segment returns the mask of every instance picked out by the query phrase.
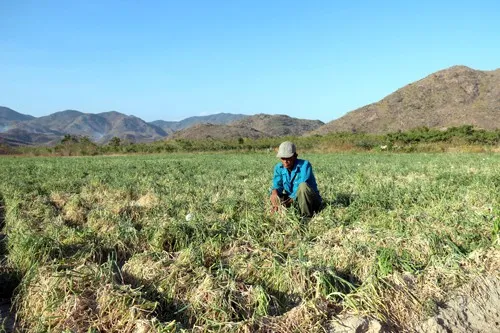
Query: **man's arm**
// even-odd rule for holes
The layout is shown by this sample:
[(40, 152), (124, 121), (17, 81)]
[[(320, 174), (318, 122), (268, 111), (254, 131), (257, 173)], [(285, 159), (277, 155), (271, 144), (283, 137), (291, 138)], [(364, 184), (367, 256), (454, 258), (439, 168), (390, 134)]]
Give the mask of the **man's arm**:
[(273, 182), (273, 186), (271, 191), (270, 202), (271, 200), (272, 210), (273, 212), (278, 211), (280, 206), (281, 206), (281, 201), (279, 195), (279, 194), (283, 192), (283, 181), (281, 175), (281, 171), (279, 167), (279, 165), (277, 165), (274, 169)]
[(282, 193), (284, 189), (283, 184), (283, 180), (282, 178), (280, 164), (276, 165), (274, 169), (273, 180), (272, 192), (276, 191), (278, 193)]
[(300, 173), (296, 175), (296, 177), (294, 181), (293, 191), (294, 192), (290, 194), (290, 198), (294, 199), (294, 201), (297, 197), (298, 188), (300, 184), (300, 183), (305, 182), (309, 184), (310, 179), (312, 178), (313, 173), (311, 164), (307, 161), (304, 161), (303, 165), (301, 166)]

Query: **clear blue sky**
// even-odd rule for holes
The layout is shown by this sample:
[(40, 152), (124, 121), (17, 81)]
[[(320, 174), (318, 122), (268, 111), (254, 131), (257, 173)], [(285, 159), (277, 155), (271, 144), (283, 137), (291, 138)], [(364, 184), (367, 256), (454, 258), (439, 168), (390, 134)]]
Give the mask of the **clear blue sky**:
[(293, 117), (331, 121), (357, 108), (377, 101), (396, 90), (436, 71), (455, 65), (464, 65), (481, 70), (493, 70), (500, 67), (500, 0), (410, 1), (287, 1), (233, 0), (189, 1), (76, 0), (50, 1), (0, 0), (0, 104), (22, 113), (40, 116), (67, 109), (96, 113), (114, 110), (147, 120), (178, 120), (188, 117), (222, 112), (252, 114), (260, 113), (287, 114)]

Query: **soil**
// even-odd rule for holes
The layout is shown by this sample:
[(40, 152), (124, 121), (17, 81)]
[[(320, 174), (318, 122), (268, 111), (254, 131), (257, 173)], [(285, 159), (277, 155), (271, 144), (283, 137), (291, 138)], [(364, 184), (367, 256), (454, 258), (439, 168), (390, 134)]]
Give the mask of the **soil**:
[(429, 319), (417, 327), (416, 332), (441, 332), (445, 333), (450, 332), (500, 332), (500, 276), (491, 276), (484, 278), (479, 278), (468, 284), (453, 298), (443, 307), (439, 308), (439, 313), (435, 316)]
[[(480, 332), (500, 332), (500, 275), (492, 275), (494, 276), (481, 277), (476, 279), (463, 287), (447, 302), (438, 308), (436, 315), (424, 321), (413, 328), (408, 328), (408, 332), (416, 332), (421, 333), (434, 332), (438, 333), (463, 332), (471, 333)], [(333, 333), (368, 333), (391, 332), (391, 330), (375, 319), (350, 315), (345, 315), (331, 322), (328, 332)]]

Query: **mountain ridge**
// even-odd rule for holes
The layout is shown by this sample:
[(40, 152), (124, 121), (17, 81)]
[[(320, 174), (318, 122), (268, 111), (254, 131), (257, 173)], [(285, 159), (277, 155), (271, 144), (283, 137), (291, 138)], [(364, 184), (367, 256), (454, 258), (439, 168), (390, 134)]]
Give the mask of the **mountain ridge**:
[[(116, 111), (111, 111), (95, 114), (72, 110), (63, 110), (46, 116), (36, 117), (28, 116), (25, 121), (12, 122), (9, 118), (8, 128), (0, 131), (0, 139), (5, 143), (13, 142), (38, 145), (43, 144), (52, 145), (57, 143), (66, 135), (85, 136), (98, 143), (108, 143), (114, 136), (130, 142), (149, 142), (169, 138), (192, 138), (196, 139), (240, 137), (247, 138), (258, 138), (278, 135), (271, 128), (267, 128), (268, 133), (255, 129), (248, 125), (228, 124), (253, 117), (248, 115), (225, 113), (220, 113), (212, 115), (189, 117), (177, 122), (155, 121), (148, 123), (137, 117), (124, 115)], [(319, 122), (294, 118), (283, 115), (267, 115), (259, 114), (256, 118), (274, 119), (274, 125), (278, 128), (288, 127), (287, 131), (291, 133), (299, 133), (289, 128), (297, 124), (306, 124)], [(17, 113), (9, 113), (18, 117), (23, 114)], [(193, 130), (188, 130), (193, 127), (197, 127)], [(275, 119), (281, 119), (278, 123)]]
[(248, 117), (248, 115), (241, 114), (221, 113), (209, 115), (203, 116), (197, 116), (189, 117), (179, 121), (172, 121), (156, 120), (149, 123), (160, 127), (166, 132), (170, 134), (177, 131), (182, 130), (194, 125), (201, 124), (205, 124), (224, 125), (234, 121), (242, 119)]
[(272, 136), (300, 136), (318, 128), (325, 124), (319, 120), (311, 120), (294, 118), (287, 115), (272, 115), (259, 113), (253, 116), (251, 116), (229, 123), (233, 126), (238, 126), (256, 129), (260, 132), (266, 133)]
[(212, 139), (225, 139), (244, 138), (257, 139), (271, 136), (268, 134), (255, 129), (236, 125), (212, 124), (197, 124), (176, 132), (171, 136), (166, 139), (189, 139), (193, 140)]
[(351, 132), (384, 133), (409, 130), (417, 127), (440, 128), (446, 128), (454, 126), (471, 125), (475, 127), (490, 130), (500, 128), (500, 69), (489, 71), (475, 70), (465, 66), (454, 66), (438, 71), (405, 86), (388, 95), (379, 101), (354, 110), (337, 119), (331, 121), (311, 133), (323, 135), (332, 132)]
[[(378, 101), (348, 112), (343, 116), (325, 124), (321, 121), (295, 118), (285, 115), (273, 115), (262, 113), (251, 115), (224, 113), (186, 118), (180, 121), (167, 121), (159, 120), (147, 122), (135, 116), (127, 115), (114, 111), (93, 114), (74, 110), (64, 110), (38, 118), (20, 113), (7, 107), (0, 107), (0, 141), (30, 144), (54, 144), (59, 142), (64, 135), (86, 136), (96, 142), (105, 144), (115, 136), (130, 142), (149, 142), (169, 138), (211, 138), (279, 136), (322, 135), (333, 132), (362, 132), (379, 134), (409, 130), (417, 127), (444, 128), (468, 125), (489, 130), (500, 128), (500, 69), (489, 71), (476, 70), (465, 66), (453, 66), (436, 72), (400, 88)], [(202, 124), (211, 126), (200, 126), (188, 131), (192, 127)]]

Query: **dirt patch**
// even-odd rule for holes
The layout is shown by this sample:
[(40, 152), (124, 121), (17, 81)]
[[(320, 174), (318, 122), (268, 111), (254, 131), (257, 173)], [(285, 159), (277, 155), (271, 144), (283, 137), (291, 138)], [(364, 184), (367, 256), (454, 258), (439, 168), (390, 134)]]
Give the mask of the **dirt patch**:
[[(426, 333), (431, 332), (443, 333), (456, 332), (479, 332), (500, 332), (500, 274), (477, 278), (464, 286), (447, 302), (439, 307), (436, 315), (420, 323), (415, 327), (406, 329), (410, 332)], [(337, 317), (329, 323), (327, 330), (330, 333), (369, 333), (394, 332), (395, 330), (372, 318), (345, 314)]]
[(438, 308), (438, 314), (424, 322), (416, 328), (416, 332), (441, 332), (445, 333), (450, 332), (500, 332), (500, 276), (490, 276), (483, 278), (478, 278), (465, 286), (448, 302), (442, 307)]
[(382, 325), (378, 320), (365, 317), (353, 316), (348, 315), (339, 317), (332, 321), (331, 321), (327, 331), (330, 333), (372, 333), (387, 332), (391, 332), (391, 330)]

